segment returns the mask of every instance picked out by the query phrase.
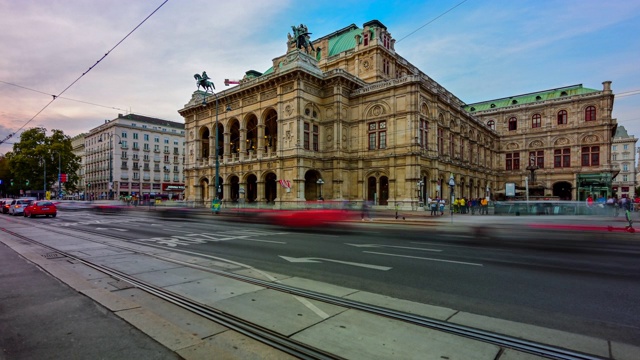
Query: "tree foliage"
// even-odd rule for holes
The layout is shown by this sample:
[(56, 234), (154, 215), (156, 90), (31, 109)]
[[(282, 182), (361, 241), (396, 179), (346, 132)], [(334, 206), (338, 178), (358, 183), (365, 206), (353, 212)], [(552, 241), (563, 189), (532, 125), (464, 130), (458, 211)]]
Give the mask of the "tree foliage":
[(80, 158), (72, 153), (71, 138), (59, 130), (53, 130), (51, 135), (47, 137), (45, 128), (40, 127), (27, 130), (21, 134), (19, 142), (14, 143), (12, 152), (6, 154), (14, 184), (11, 188), (16, 195), (20, 189), (44, 190), (46, 181), (46, 189), (49, 190), (58, 180), (58, 173), (66, 173), (68, 177), (67, 183), (63, 183), (64, 189), (68, 192), (76, 191), (79, 179), (77, 172), (80, 167)]

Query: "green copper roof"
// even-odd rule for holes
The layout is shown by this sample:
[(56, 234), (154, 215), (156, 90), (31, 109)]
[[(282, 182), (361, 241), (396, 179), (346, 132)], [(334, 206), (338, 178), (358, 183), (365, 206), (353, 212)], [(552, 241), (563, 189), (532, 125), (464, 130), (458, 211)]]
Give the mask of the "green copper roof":
[(469, 112), (474, 112), (501, 108), (521, 104), (529, 104), (542, 101), (590, 93), (597, 92), (600, 90), (585, 88), (581, 84), (571, 86), (532, 93), (514, 96), (506, 98), (497, 99), (470, 104), (465, 105), (463, 108)]
[(333, 56), (345, 51), (355, 48), (356, 42), (355, 35), (361, 35), (363, 30), (357, 27), (353, 27), (347, 30), (329, 38), (329, 42), (328, 57)]

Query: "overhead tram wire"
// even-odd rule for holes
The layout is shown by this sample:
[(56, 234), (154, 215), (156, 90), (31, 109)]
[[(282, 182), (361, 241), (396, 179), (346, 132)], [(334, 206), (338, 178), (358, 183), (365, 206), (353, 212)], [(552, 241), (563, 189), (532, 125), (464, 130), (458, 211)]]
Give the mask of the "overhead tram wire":
[(0, 144), (4, 143), (7, 140), (24, 128), (28, 124), (32, 121), (59, 97), (79, 81), (82, 77), (86, 75), (114, 50), (141, 26), (162, 7), (170, 0), (164, 0), (161, 4), (136, 26), (125, 36), (92, 65), (88, 70), (84, 72), (62, 91), (57, 95), (52, 95), (52, 99), (41, 109), (31, 118), (26, 122), (18, 129), (0, 141)]
[[(61, 96), (57, 96), (52, 94), (20, 85), (0, 80), (0, 84), (1, 83), (20, 88), (52, 97), (60, 98), (61, 99), (85, 104), (104, 108), (122, 111), (125, 113), (130, 113), (130, 110), (117, 107), (113, 106), (104, 105), (66, 97)], [(141, 115), (143, 116), (159, 118), (158, 116), (148, 114), (140, 113), (136, 113), (136, 115)]]
[(439, 19), (441, 17), (445, 15), (458, 7), (468, 1), (469, 0), (464, 0), (447, 10), (418, 28), (412, 32), (403, 37), (396, 41), (396, 44), (410, 36), (417, 32), (423, 28)]

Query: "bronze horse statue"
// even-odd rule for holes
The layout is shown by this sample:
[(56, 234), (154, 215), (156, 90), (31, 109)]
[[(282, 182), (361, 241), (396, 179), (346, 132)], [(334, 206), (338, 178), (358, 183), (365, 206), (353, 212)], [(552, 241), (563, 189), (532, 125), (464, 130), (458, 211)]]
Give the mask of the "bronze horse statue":
[(202, 74), (203, 75), (197, 74), (195, 74), (194, 77), (197, 82), (198, 90), (199, 90), (201, 86), (205, 91), (206, 92), (211, 91), (212, 93), (215, 88), (214, 84), (210, 81), (208, 76), (204, 70)]
[(309, 36), (311, 33), (308, 32), (306, 26), (301, 24), (300, 27), (292, 26), (291, 27), (293, 31), (294, 35), (292, 42), (296, 44), (296, 49), (304, 48), (306, 53), (309, 54), (309, 47), (312, 51), (316, 51), (315, 50)]

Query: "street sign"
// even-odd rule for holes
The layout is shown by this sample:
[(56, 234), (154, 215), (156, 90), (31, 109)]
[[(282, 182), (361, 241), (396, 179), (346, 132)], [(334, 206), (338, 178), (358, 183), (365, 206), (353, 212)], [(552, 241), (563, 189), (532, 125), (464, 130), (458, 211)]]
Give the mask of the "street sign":
[(515, 188), (515, 183), (506, 183), (505, 186), (505, 195), (509, 197), (512, 197), (516, 195)]

